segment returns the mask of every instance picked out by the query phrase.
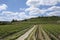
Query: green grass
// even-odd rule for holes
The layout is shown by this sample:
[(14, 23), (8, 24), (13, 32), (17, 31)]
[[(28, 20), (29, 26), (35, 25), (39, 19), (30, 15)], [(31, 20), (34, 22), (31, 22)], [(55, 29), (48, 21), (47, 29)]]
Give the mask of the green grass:
[[(57, 21), (60, 21), (60, 18), (60, 17), (56, 18), (58, 17), (49, 17), (51, 18), (47, 17), (43, 17), (39, 18), (35, 18), (29, 19), (25, 21), (19, 22), (13, 22), (12, 24), (6, 25), (0, 25), (0, 40), (1, 38), (5, 40), (9, 40), (11, 39), (9, 38), (13, 38), (10, 40), (15, 39), (22, 35), (23, 34), (31, 28), (32, 28), (34, 24), (39, 24), (44, 28), (42, 29), (46, 30), (54, 35), (58, 37), (59, 34), (60, 36), (60, 22), (57, 24)], [(26, 29), (28, 30), (25, 30)], [(23, 30), (24, 30), (24, 31), (23, 32)]]
[[(32, 27), (32, 24), (29, 23), (19, 23), (18, 21), (17, 23), (14, 23), (10, 25), (0, 25), (0, 38), (4, 39), (3, 38), (6, 38), (6, 37), (11, 36), (11, 35), (16, 36), (16, 34), (19, 34), (20, 33), (21, 35), (26, 32), (27, 30), (26, 31), (20, 32), (20, 31), (25, 30), (25, 29), (30, 28)], [(28, 30), (29, 30), (29, 29)], [(14, 34), (15, 34), (15, 35)], [(17, 36), (18, 37), (18, 36)]]
[[(51, 38), (51, 40), (56, 40), (59, 39), (59, 36), (60, 36), (60, 24), (39, 24), (41, 28), (42, 27), (42, 28), (46, 33), (49, 36), (49, 38)], [(34, 40), (33, 36), (34, 36), (34, 34), (37, 34), (38, 32), (36, 32), (32, 34), (32, 31), (31, 34), (25, 40)], [(53, 37), (50, 34), (55, 35)], [(37, 40), (41, 40), (37, 38)], [(34, 29), (33, 32), (34, 32)], [(41, 30), (40, 30), (41, 31)], [(32, 34), (32, 35), (31, 34)], [(44, 36), (43, 36), (44, 37)], [(46, 37), (46, 36), (45, 36)]]
[(41, 25), (46, 32), (48, 31), (50, 33), (56, 36), (56, 37), (60, 36), (60, 24), (41, 24)]

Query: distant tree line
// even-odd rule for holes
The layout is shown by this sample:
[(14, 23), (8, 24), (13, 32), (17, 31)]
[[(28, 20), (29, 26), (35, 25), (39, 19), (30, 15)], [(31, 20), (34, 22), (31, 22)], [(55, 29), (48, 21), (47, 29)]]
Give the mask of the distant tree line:
[(11, 23), (8, 21), (0, 21), (0, 25), (4, 25), (9, 24)]
[(16, 22), (18, 21), (13, 19), (12, 21), (0, 21), (0, 25), (4, 25), (11, 24), (14, 22)]
[[(59, 16), (55, 16), (47, 17), (39, 17), (41, 16), (37, 17), (39, 20), (39, 18), (44, 21), (47, 20), (45, 21), (53, 20), (51, 21), (55, 21), (59, 20), (60, 22), (60, 17)], [(11, 21), (0, 21), (0, 25), (12, 24), (13, 22), (17, 22), (19, 21), (14, 19)], [(26, 19), (24, 20), (20, 21), (22, 22), (26, 21), (30, 20), (30, 19)], [(31, 18), (31, 19), (35, 19), (36, 18)]]

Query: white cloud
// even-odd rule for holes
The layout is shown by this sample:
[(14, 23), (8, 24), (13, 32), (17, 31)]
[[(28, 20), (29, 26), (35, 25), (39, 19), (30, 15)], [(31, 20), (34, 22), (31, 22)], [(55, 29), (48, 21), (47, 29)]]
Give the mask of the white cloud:
[[(18, 12), (14, 12), (8, 11), (2, 11), (2, 13), (1, 13), (6, 20), (18, 19)], [(2, 17), (2, 19), (3, 19), (3, 18)]]
[(29, 0), (25, 3), (29, 6), (33, 6), (37, 7), (35, 6), (46, 5), (52, 5), (50, 6), (55, 5), (59, 2), (60, 2), (60, 0)]
[(29, 0), (25, 3), (29, 6), (39, 6), (40, 4), (39, 0)]
[[(29, 12), (30, 17), (31, 16), (33, 16), (38, 15), (36, 14), (40, 15), (43, 14), (41, 15), (50, 16), (55, 16), (53, 15), (58, 16), (60, 16), (60, 7), (58, 6), (53, 6), (49, 8), (45, 9), (40, 9), (37, 7), (31, 6), (25, 10), (25, 12)], [(50, 11), (49, 13), (47, 12)], [(45, 15), (46, 14), (48, 15)], [(37, 17), (38, 16), (36, 16), (36, 17)]]
[[(51, 11), (55, 11), (53, 12), (60, 11), (60, 7), (58, 6), (53, 6), (47, 9), (40, 9), (36, 7), (32, 6), (31, 6), (24, 11), (29, 12), (30, 17), (31, 16), (35, 16), (38, 15), (36, 16), (41, 15), (48, 14), (50, 14), (45, 12)], [(55, 16), (55, 13), (52, 13), (49, 15), (54, 14)], [(59, 15), (58, 12), (57, 15)]]
[(19, 16), (21, 20), (32, 18), (37, 17), (37, 16), (26, 15), (26, 13), (24, 12), (20, 12), (18, 16)]
[(50, 11), (52, 12), (46, 13), (47, 15), (45, 16), (60, 16), (60, 7), (58, 6), (53, 6), (51, 7), (45, 10), (47, 11), (45, 12)]
[[(7, 20), (12, 20), (12, 19), (23, 20), (24, 19), (34, 18), (37, 17), (38, 15), (41, 15), (41, 14), (43, 15), (47, 13), (47, 15), (46, 16), (54, 16), (55, 15), (55, 16), (60, 16), (60, 7), (59, 6), (53, 6), (53, 5), (56, 5), (57, 3), (60, 2), (60, 0), (28, 0), (26, 3), (30, 7), (25, 9), (25, 8), (20, 8), (20, 10), (24, 11), (24, 12), (11, 12), (11, 11), (2, 11), (2, 10), (6, 10), (8, 6), (5, 4), (0, 5), (0, 11), (2, 11), (2, 15), (5, 15), (2, 17), (0, 16), (0, 19), (3, 20), (7, 19)], [(41, 6), (41, 5), (48, 5), (48, 6), (52, 6), (53, 7), (47, 8), (47, 9), (41, 9), (37, 7)], [(53, 12), (49, 12), (48, 14), (47, 11), (53, 11)], [(28, 12), (29, 15), (26, 15), (26, 12)], [(25, 10), (25, 11), (24, 10)]]
[(49, 8), (48, 7), (47, 11), (60, 11), (60, 7), (58, 6), (53, 6)]
[(55, 12), (51, 12), (46, 15), (50, 16), (60, 16), (60, 11), (53, 11)]
[(32, 18), (34, 18), (38, 16), (30, 15), (26, 15), (26, 13), (24, 12), (16, 12), (6, 11), (2, 11), (1, 15), (2, 13), (2, 16), (0, 16), (1, 21), (2, 20), (6, 20), (7, 22), (7, 20), (11, 21), (13, 19), (18, 20), (22, 20)]
[(8, 11), (4, 11), (3, 10), (2, 15), (5, 15), (3, 16), (4, 17), (0, 16), (1, 17), (3, 18), (0, 18), (0, 19), (5, 20), (5, 19), (10, 20), (14, 19), (17, 20), (21, 20), (28, 19), (32, 17), (35, 17), (33, 16), (29, 16), (25, 14), (27, 13), (23, 12), (14, 12)]
[(18, 16), (22, 19), (26, 19), (27, 17), (28, 16), (24, 13), (26, 12), (20, 12)]
[[(38, 16), (35, 16), (30, 14), (29, 15), (26, 15), (26, 13), (25, 12), (30, 11), (30, 9), (28, 8), (25, 10), (25, 12), (19, 12), (19, 14), (18, 15), (20, 19), (20, 20), (29, 19), (29, 18), (33, 18)], [(32, 9), (31, 10), (32, 10)]]
[(3, 11), (2, 14), (11, 15), (17, 15), (19, 13), (17, 12), (6, 11)]
[(0, 4), (0, 11), (5, 10), (6, 10), (8, 6), (6, 4), (2, 4), (1, 6)]
[[(25, 12), (29, 12), (30, 17), (31, 16), (34, 16), (39, 14), (39, 15), (43, 14), (42, 15), (46, 14), (46, 12), (51, 11), (55, 11), (53, 12), (57, 11), (60, 11), (60, 7), (59, 6), (55, 6), (59, 1), (60, 3), (60, 0), (27, 0), (26, 4), (30, 7), (26, 9)], [(51, 7), (46, 9), (42, 9), (38, 8), (40, 6), (42, 5), (53, 6)], [(48, 12), (48, 14), (49, 14), (49, 13)], [(55, 13), (53, 13), (53, 14), (54, 14)]]
[(29, 12), (29, 15), (35, 15), (42, 14), (47, 10), (42, 10), (36, 7), (32, 6), (28, 8), (24, 11), (26, 12)]
[(40, 3), (40, 5), (53, 5), (57, 4), (57, 0), (41, 0)]

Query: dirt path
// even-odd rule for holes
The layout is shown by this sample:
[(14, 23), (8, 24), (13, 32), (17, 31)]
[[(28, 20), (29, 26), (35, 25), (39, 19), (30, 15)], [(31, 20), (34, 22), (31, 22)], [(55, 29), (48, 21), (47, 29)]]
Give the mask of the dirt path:
[(38, 28), (36, 29), (35, 33), (33, 29), (34, 34), (33, 32), (32, 34), (31, 32), (30, 37), (27, 38), (27, 40), (51, 40), (49, 36), (47, 34), (42, 28), (40, 25), (35, 26)]
[(37, 24), (36, 26), (29, 35), (26, 39), (27, 40), (36, 40), (35, 33), (37, 29)]
[(28, 36), (36, 26), (35, 24), (33, 28), (32, 28), (23, 35), (21, 36), (17, 39), (15, 40), (23, 40), (28, 37)]
[(51, 40), (51, 39), (44, 30), (40, 27), (44, 36), (44, 40)]
[(39, 29), (39, 35), (38, 35), (40, 40), (44, 40), (44, 39), (40, 26), (38, 27)]
[[(35, 26), (25, 33), (24, 35), (22, 35), (22, 36), (15, 40), (25, 40), (27, 38), (27, 40), (52, 40), (51, 37), (57, 40), (60, 40), (56, 38), (55, 36), (49, 33), (48, 35), (43, 29), (41, 26), (41, 25), (34, 25)], [(50, 34), (50, 35), (49, 34)]]
[(41, 25), (38, 25), (37, 32), (36, 31), (37, 36), (36, 40), (51, 40), (49, 36), (47, 34), (42, 28)]
[(43, 37), (41, 30), (39, 25), (38, 24), (37, 29), (35, 33), (36, 40), (44, 40)]

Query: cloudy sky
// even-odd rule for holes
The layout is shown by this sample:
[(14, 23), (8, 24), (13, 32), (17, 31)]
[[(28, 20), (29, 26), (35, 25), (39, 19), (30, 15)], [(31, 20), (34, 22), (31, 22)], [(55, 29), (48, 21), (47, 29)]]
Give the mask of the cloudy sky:
[(0, 0), (0, 21), (11, 21), (12, 19), (23, 20), (24, 19), (28, 19), (33, 17), (44, 16), (60, 16), (60, 0)]

